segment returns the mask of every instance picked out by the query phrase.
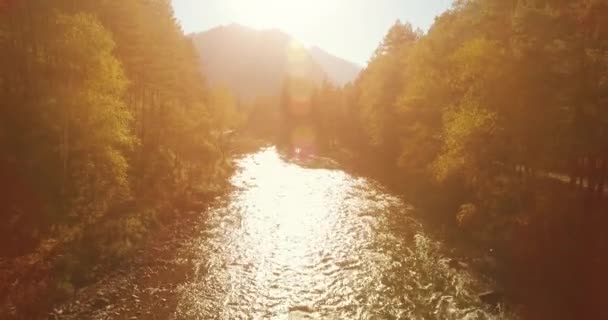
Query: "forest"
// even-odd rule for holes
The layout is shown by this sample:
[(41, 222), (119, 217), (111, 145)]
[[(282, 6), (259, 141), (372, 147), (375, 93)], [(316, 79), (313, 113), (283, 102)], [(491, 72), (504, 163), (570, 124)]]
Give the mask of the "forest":
[[(211, 198), (223, 189), (231, 169), (223, 153), (222, 136), (235, 122), (233, 102), (224, 92), (208, 89), (198, 67), (198, 58), (189, 39), (183, 35), (168, 1), (14, 1), (4, 2), (0, 14), (0, 145), (3, 151), (0, 156), (0, 257), (14, 257), (14, 272), (3, 273), (0, 282), (0, 297), (14, 300), (12, 304), (27, 304), (34, 300), (60, 299), (97, 276), (90, 270), (99, 263), (111, 265), (132, 254), (145, 240), (150, 230), (174, 218), (179, 207), (194, 207), (203, 205), (189, 200), (195, 194)], [(10, 285), (22, 281), (22, 285), (15, 287)]]
[(293, 111), (298, 102), (289, 99), (289, 92), (299, 92), (305, 79), (286, 78), (283, 97), (277, 100), (274, 108), (254, 107), (252, 116), (282, 118), (274, 128), (252, 126), (254, 132), (280, 137), (278, 141), (289, 149), (296, 147), (331, 156), (364, 175), (376, 177), (401, 193), (423, 211), (423, 215), (435, 225), (447, 242), (466, 244), (492, 251), (500, 265), (491, 272), (504, 284), (506, 294), (516, 301), (543, 307), (544, 311), (527, 315), (531, 319), (564, 318), (601, 318), (608, 277), (608, 238), (604, 231), (608, 218), (608, 1), (528, 1), (479, 0), (455, 2), (452, 9), (439, 16), (427, 33), (399, 21), (390, 29), (366, 68), (352, 84), (338, 88), (327, 82), (310, 90), (309, 112), (304, 116)]
[(420, 215), (444, 242), (490, 253), (498, 264), (485, 272), (501, 284), (506, 301), (532, 307), (522, 309), (523, 319), (599, 319), (608, 314), (604, 307), (608, 282), (608, 117), (608, 0), (457, 0), (426, 32), (397, 20), (354, 82), (341, 86), (285, 73), (280, 96), (241, 101), (228, 90), (209, 86), (191, 38), (185, 35), (175, 18), (169, 0), (86, 0), (0, 1), (0, 244), (0, 314), (12, 314), (9, 305), (23, 312), (32, 301), (42, 299), (31, 317), (99, 278), (92, 270), (96, 265), (114, 266), (134, 255), (157, 229), (180, 218), (181, 211), (204, 209), (209, 201), (227, 190), (233, 166), (226, 134), (235, 130), (239, 140), (260, 139), (277, 144), (286, 152), (316, 154), (333, 158), (349, 171), (378, 180), (416, 206)]

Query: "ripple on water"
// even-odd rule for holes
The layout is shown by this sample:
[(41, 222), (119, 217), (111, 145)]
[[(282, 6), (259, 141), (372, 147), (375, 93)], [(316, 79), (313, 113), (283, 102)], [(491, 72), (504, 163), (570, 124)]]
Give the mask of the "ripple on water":
[(441, 260), (437, 244), (424, 236), (418, 222), (411, 217), (412, 207), (384, 191), (378, 184), (334, 170), (318, 170), (303, 168), (284, 161), (273, 147), (240, 159), (238, 169), (232, 180), (235, 188), (228, 201), (210, 212), (206, 229), (202, 234), (195, 249), (198, 255), (200, 270), (194, 280), (181, 287), (176, 318), (221, 319), (490, 319), (497, 318), (482, 309), (475, 296), (482, 285), (467, 275), (454, 273)]

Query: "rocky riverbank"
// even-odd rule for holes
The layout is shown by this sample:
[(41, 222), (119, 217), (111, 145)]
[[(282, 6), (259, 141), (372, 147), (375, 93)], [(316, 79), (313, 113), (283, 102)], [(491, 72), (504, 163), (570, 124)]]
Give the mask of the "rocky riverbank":
[(195, 263), (189, 256), (192, 252), (182, 248), (190, 248), (188, 241), (194, 240), (204, 224), (205, 212), (190, 211), (182, 216), (184, 217), (172, 225), (164, 228), (151, 238), (152, 242), (139, 252), (135, 257), (116, 269), (111, 271), (96, 283), (77, 291), (68, 303), (56, 306), (49, 312), (49, 319), (170, 319), (177, 304), (176, 291), (179, 285), (187, 281), (194, 271)]

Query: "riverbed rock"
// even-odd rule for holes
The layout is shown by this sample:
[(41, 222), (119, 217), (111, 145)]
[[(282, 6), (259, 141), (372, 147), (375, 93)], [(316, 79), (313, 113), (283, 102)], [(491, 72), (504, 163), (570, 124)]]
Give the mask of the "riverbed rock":
[(499, 291), (489, 291), (478, 295), (480, 301), (494, 308), (498, 307), (498, 305), (504, 301), (504, 293)]
[(310, 306), (306, 305), (296, 305), (298, 306), (293, 306), (289, 308), (289, 312), (295, 312), (308, 313), (312, 313), (314, 312), (314, 308)]
[(98, 296), (93, 302), (93, 307), (99, 309), (104, 307), (110, 304), (110, 300), (109, 299), (102, 296)]
[(448, 262), (448, 266), (453, 269), (458, 270), (464, 269), (468, 267), (468, 265), (467, 263), (456, 259), (453, 259)]

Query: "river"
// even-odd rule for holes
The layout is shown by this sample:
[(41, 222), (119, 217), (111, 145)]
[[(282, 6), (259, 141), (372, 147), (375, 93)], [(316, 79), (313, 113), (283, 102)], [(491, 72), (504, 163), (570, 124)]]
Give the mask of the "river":
[(194, 277), (178, 288), (177, 308), (174, 314), (177, 319), (501, 319), (507, 316), (492, 313), (478, 301), (477, 295), (488, 287), (465, 271), (454, 271), (448, 265), (448, 259), (442, 256), (441, 244), (430, 239), (413, 216), (413, 208), (385, 190), (376, 182), (337, 170), (307, 168), (283, 159), (275, 148), (271, 147), (243, 157), (232, 180), (234, 191), (210, 212), (203, 230), (193, 246), (197, 262)]

